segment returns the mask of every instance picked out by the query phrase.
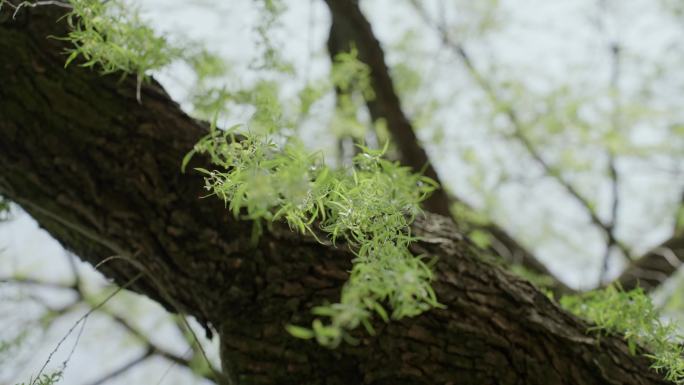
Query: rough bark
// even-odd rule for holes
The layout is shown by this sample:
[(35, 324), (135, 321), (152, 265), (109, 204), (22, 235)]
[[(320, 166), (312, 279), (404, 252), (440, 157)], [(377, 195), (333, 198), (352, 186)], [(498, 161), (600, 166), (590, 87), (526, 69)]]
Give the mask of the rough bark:
[[(356, 0), (325, 0), (333, 16), (328, 41), (328, 50), (332, 60), (340, 53), (350, 51), (354, 46), (359, 54), (359, 59), (370, 68), (374, 98), (366, 100), (371, 117), (374, 121), (384, 120), (398, 148), (401, 162), (418, 172), (422, 172), (442, 185), (441, 180), (415, 134), (411, 121), (405, 114), (384, 57), (384, 52), (373, 32), (370, 24), (362, 12)], [(555, 278), (554, 291), (564, 293), (573, 291), (560, 281), (525, 247), (518, 242), (503, 229), (494, 223), (482, 224), (463, 224), (484, 232), (492, 238), (489, 251), (503, 258), (506, 262), (520, 265), (535, 273)], [(434, 213), (451, 217), (450, 207), (454, 202), (470, 207), (467, 203), (443, 189), (439, 189), (425, 203), (425, 209)]]
[(143, 87), (141, 105), (135, 99), (135, 79), (102, 76), (74, 65), (64, 70), (63, 44), (47, 35), (64, 35), (63, 23), (56, 23), (60, 10), (39, 8), (24, 11), (13, 21), (4, 9), (0, 21), (0, 193), (18, 203), (66, 248), (93, 264), (110, 259), (98, 269), (121, 284), (143, 273), (131, 288), (158, 301), (172, 311), (181, 311), (214, 325), (220, 336), (222, 361), (234, 384), (546, 384), (665, 384), (642, 357), (630, 357), (626, 344), (617, 337), (595, 338), (586, 332), (587, 325), (567, 314), (529, 284), (481, 261), (448, 219), (431, 214), (417, 220), (413, 229), (425, 239), (415, 245), (417, 251), (439, 256), (434, 287), (445, 309), (434, 310), (415, 318), (377, 325), (377, 337), (360, 334), (361, 344), (331, 350), (289, 336), (282, 327), (288, 323), (306, 323), (312, 306), (337, 297), (353, 256), (341, 246), (322, 245), (276, 224), (254, 245), (250, 244), (251, 224), (233, 219), (218, 201), (202, 198), (202, 180), (195, 174), (180, 174), (180, 160), (207, 128), (186, 116), (156, 83)]

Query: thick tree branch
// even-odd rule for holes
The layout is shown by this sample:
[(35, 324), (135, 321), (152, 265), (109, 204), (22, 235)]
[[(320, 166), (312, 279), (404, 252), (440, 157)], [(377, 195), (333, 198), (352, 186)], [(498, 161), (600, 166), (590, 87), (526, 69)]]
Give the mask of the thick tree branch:
[(371, 337), (359, 331), (359, 346), (344, 345), (332, 351), (291, 336), (283, 329), (287, 323), (308, 324), (312, 307), (326, 300), (337, 300), (354, 255), (344, 248), (321, 244), (277, 224), (263, 234), (256, 246), (249, 242), (252, 224), (232, 218), (219, 200), (201, 199), (202, 178), (179, 173), (181, 158), (207, 130), (205, 126), (185, 116), (156, 84), (142, 87), (142, 106), (135, 100), (136, 80), (105, 77), (73, 65), (64, 70), (61, 42), (44, 37), (64, 35), (63, 24), (55, 23), (60, 13), (36, 8), (26, 16), (0, 24), (0, 160), (0, 192), (21, 205), (65, 247), (93, 265), (110, 258), (115, 247), (129, 259), (112, 259), (98, 268), (121, 284), (145, 272), (132, 288), (155, 299), (171, 310), (183, 311), (215, 326), (219, 332), (223, 367), (239, 384), (394, 384), (514, 384), (543, 385), (566, 384), (666, 384), (659, 375), (650, 370), (647, 358), (631, 356), (625, 341), (611, 336), (598, 339), (587, 332), (588, 325), (563, 311), (530, 284), (480, 260), (476, 251), (445, 218), (429, 214), (416, 220), (412, 232), (421, 238), (414, 251), (436, 256), (434, 288), (445, 309), (433, 310), (415, 318), (374, 325), (378, 335)]

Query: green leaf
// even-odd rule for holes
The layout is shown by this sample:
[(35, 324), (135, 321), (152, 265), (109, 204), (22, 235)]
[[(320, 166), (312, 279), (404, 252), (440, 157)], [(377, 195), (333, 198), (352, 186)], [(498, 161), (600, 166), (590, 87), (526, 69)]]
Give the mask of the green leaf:
[(196, 152), (196, 150), (194, 149), (190, 151), (183, 157), (181, 165), (181, 172), (184, 173), (185, 173), (186, 167), (187, 165), (195, 154)]
[(314, 338), (315, 335), (313, 331), (310, 329), (290, 324), (286, 326), (286, 329), (288, 333), (297, 338), (308, 340), (309, 339)]

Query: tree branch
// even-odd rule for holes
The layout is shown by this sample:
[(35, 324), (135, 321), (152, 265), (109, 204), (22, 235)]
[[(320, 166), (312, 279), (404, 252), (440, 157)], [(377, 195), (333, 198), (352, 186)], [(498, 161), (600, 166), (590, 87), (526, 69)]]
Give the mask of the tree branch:
[(143, 362), (150, 357), (155, 353), (153, 349), (147, 349), (143, 354), (137, 357), (118, 368), (108, 374), (97, 380), (89, 384), (92, 385), (100, 385), (109, 381), (131, 369), (139, 364)]
[[(358, 330), (358, 345), (343, 345), (333, 351), (291, 336), (284, 330), (287, 324), (310, 324), (312, 307), (338, 298), (354, 256), (347, 248), (321, 244), (278, 223), (265, 230), (257, 245), (251, 242), (252, 223), (232, 217), (217, 199), (200, 200), (203, 184), (200, 175), (179, 173), (183, 157), (207, 131), (207, 127), (186, 116), (155, 83), (142, 87), (143, 106), (135, 100), (136, 78), (105, 77), (74, 65), (63, 69), (63, 42), (45, 37), (64, 35), (64, 23), (55, 23), (60, 13), (36, 7), (28, 19), (0, 24), (0, 80), (0, 193), (19, 203), (65, 247), (95, 266), (111, 257), (112, 250), (77, 228), (86, 229), (109, 244), (119, 247), (148, 272), (130, 287), (159, 301), (172, 311), (181, 311), (214, 325), (219, 332), (222, 367), (243, 383), (291, 385), (309, 384), (426, 385), (456, 383), (463, 385), (524, 383), (528, 385), (593, 384), (655, 385), (667, 384), (643, 356), (633, 357), (625, 341), (613, 336), (597, 337), (588, 332), (589, 325), (559, 309), (550, 299), (527, 282), (485, 262), (448, 219), (427, 213), (414, 221), (412, 231), (419, 240), (412, 245), (414, 254), (435, 256), (433, 288), (444, 307), (410, 319), (374, 322), (375, 337)], [(99, 266), (100, 271), (122, 284), (142, 273), (128, 261), (115, 259)], [(198, 156), (190, 166), (208, 166)], [(65, 227), (57, 217), (76, 225)]]
[[(653, 290), (666, 280), (684, 264), (684, 228), (679, 229), (675, 228), (672, 236), (629, 265), (616, 280), (622, 287), (628, 290), (638, 286), (643, 288), (647, 292)], [(680, 205), (684, 205), (684, 194), (682, 194), (682, 199)]]
[[(399, 98), (394, 89), (393, 83), (384, 59), (384, 53), (369, 24), (354, 1), (346, 0), (339, 1), (331, 0), (325, 0), (332, 14), (332, 22), (328, 42), (328, 47), (332, 60), (341, 52), (349, 52), (354, 44), (359, 51), (359, 59), (371, 69), (371, 81), (375, 96), (372, 100), (366, 101), (373, 120), (384, 119), (390, 132), (399, 149), (402, 163), (423, 174), (439, 182), (439, 177), (430, 162), (425, 151), (420, 145), (416, 135), (401, 107)], [(446, 216), (450, 216), (449, 200), (444, 189), (440, 188), (424, 203), (427, 210)]]
[[(620, 201), (619, 196), (619, 176), (616, 164), (617, 161), (615, 153), (612, 148), (608, 148), (608, 173), (610, 178), (611, 188), (612, 202), (609, 220), (607, 224), (609, 229), (609, 235), (606, 239), (606, 246), (599, 276), (598, 287), (602, 286), (609, 267), (609, 261), (612, 249), (616, 245), (615, 232)], [(616, 134), (621, 127), (620, 79), (621, 75), (621, 45), (616, 41), (611, 41), (609, 44), (611, 63), (609, 85), (612, 101), (611, 130)], [(607, 4), (604, 0), (600, 0), (599, 4), (602, 11), (606, 11)], [(599, 25), (601, 29), (605, 29), (602, 17)]]
[[(325, 0), (333, 16), (328, 41), (328, 49), (332, 62), (340, 52), (349, 52), (353, 46), (358, 50), (360, 60), (370, 68), (374, 98), (365, 100), (371, 117), (375, 121), (384, 120), (399, 150), (401, 162), (418, 172), (422, 171), (428, 176), (443, 185), (420, 142), (416, 136), (410, 120), (404, 113), (400, 99), (395, 90), (392, 78), (385, 62), (383, 49), (374, 34), (370, 24), (361, 11), (357, 3), (352, 0)], [(550, 277), (555, 281), (552, 289), (558, 293), (567, 293), (573, 291), (558, 279), (524, 247), (499, 226), (491, 222), (483, 225), (466, 222), (465, 226), (482, 231), (493, 238), (489, 251), (504, 258), (508, 263), (519, 264), (534, 273)], [(449, 208), (454, 202), (470, 208), (468, 204), (441, 188), (425, 204), (426, 210), (449, 217), (453, 217)], [(461, 222), (465, 222), (463, 218), (455, 218)]]
[[(112, 312), (97, 303), (91, 304), (88, 298), (92, 298), (90, 294), (83, 291), (83, 287), (77, 283), (81, 282), (80, 274), (76, 273), (73, 284), (57, 284), (53, 282), (43, 281), (35, 279), (23, 278), (6, 278), (0, 279), (0, 283), (13, 284), (30, 285), (35, 287), (56, 288), (70, 290), (76, 293), (78, 300), (66, 306), (56, 309), (52, 309), (46, 306), (54, 318), (67, 313), (73, 310), (80, 305), (87, 305), (90, 309), (88, 314), (96, 311), (97, 313), (107, 315), (111, 320), (137, 339), (141, 341), (143, 345), (150, 355), (157, 355), (166, 359), (176, 364), (192, 370), (192, 359), (187, 359), (181, 356), (175, 354), (155, 344), (142, 332), (137, 329), (127, 320), (120, 315)], [(122, 373), (125, 371), (122, 367), (110, 375), (102, 379), (102, 382)], [(213, 382), (218, 380), (210, 373), (201, 373), (202, 377)], [(184, 330), (181, 323), (177, 323), (180, 334), (185, 335)], [(188, 345), (193, 346), (199, 342), (192, 340), (188, 340)], [(200, 354), (197, 349), (193, 349), (195, 355)], [(145, 354), (144, 358), (140, 357), (140, 362), (149, 355)], [(135, 365), (130, 365), (128, 369), (133, 366)]]

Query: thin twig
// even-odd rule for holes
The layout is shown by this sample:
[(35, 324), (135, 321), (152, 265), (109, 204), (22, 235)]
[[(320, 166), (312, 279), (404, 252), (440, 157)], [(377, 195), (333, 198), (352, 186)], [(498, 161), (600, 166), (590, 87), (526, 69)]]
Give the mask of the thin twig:
[(147, 359), (152, 356), (154, 352), (153, 349), (148, 348), (143, 354), (139, 356), (106, 375), (98, 380), (89, 384), (92, 385), (100, 385), (109, 381), (131, 369), (137, 365), (143, 362)]
[[(615, 163), (615, 155), (610, 151), (609, 158), (609, 172), (611, 184), (612, 196), (612, 201), (609, 226), (611, 230), (609, 234), (613, 235), (615, 231), (615, 226), (616, 226), (620, 200), (619, 197), (619, 177)], [(599, 288), (605, 280), (609, 265), (610, 254), (616, 243), (615, 236), (609, 236), (606, 241), (606, 245), (601, 267), (598, 284)]]
[[(69, 285), (24, 278), (2, 278), (0, 283), (13, 284), (28, 285), (49, 288), (56, 288), (75, 291), (79, 299), (67, 305), (59, 308), (52, 308), (40, 298), (31, 296), (31, 298), (42, 305), (50, 314), (53, 319), (74, 310), (78, 306), (84, 304), (90, 306), (86, 300), (90, 296), (83, 291), (82, 286)], [(181, 356), (175, 354), (155, 344), (142, 332), (134, 327), (124, 318), (104, 308), (99, 308), (99, 313), (107, 315), (112, 320), (136, 338), (141, 341), (146, 348), (151, 350), (153, 354), (185, 367), (191, 369), (192, 365), (191, 361)], [(185, 325), (178, 319), (176, 319), (176, 324), (180, 331), (184, 335)], [(203, 372), (202, 377), (214, 383), (217, 379), (211, 374), (204, 374)], [(192, 347), (196, 342), (191, 338), (187, 340), (188, 345)], [(202, 354), (198, 349), (194, 349), (196, 354)], [(80, 276), (77, 281), (81, 281)]]
[(19, 277), (2, 277), (0, 280), (0, 284), (15, 285), (38, 286), (53, 288), (69, 290), (73, 290), (72, 285), (63, 283), (42, 281), (33, 278)]
[[(600, 287), (605, 280), (609, 266), (611, 252), (616, 243), (615, 236), (615, 229), (617, 222), (620, 202), (619, 187), (619, 174), (616, 165), (617, 161), (615, 152), (609, 146), (608, 151), (608, 170), (611, 186), (612, 205), (608, 224), (610, 231), (606, 240), (606, 245), (599, 276), (598, 286)], [(609, 85), (611, 95), (612, 103), (611, 125), (610, 129), (615, 133), (619, 131), (621, 124), (620, 83), (621, 71), (621, 47), (617, 41), (611, 41), (609, 45), (611, 61), (611, 67)], [(605, 26), (603, 22), (607, 8), (606, 0), (599, 0), (599, 5), (600, 9), (604, 14), (599, 20), (599, 27), (605, 34)]]
[(14, 11), (12, 18), (15, 19), (17, 15), (22, 8), (34, 8), (40, 6), (44, 6), (51, 5), (69, 9), (73, 9), (73, 6), (71, 4), (60, 1), (54, 0), (46, 0), (42, 1), (38, 1), (34, 2), (24, 1), (16, 5), (15, 5), (8, 1), (0, 1), (0, 6), (6, 4), (11, 7)]
[[(176, 362), (172, 362), (162, 375), (156, 384), (156, 385), (160, 385), (163, 381), (165, 378), (176, 365), (177, 364)], [(192, 351), (192, 347), (188, 347), (186, 351), (184, 352), (184, 356), (188, 354)]]
[(47, 359), (36, 376), (36, 379), (30, 384), (33, 385), (39, 379), (42, 374), (54, 355), (72, 332), (73, 332), (78, 325), (82, 323), (93, 313), (99, 309), (111, 299), (120, 292), (131, 285), (141, 277), (143, 273), (138, 273), (137, 275), (123, 285), (119, 287), (115, 290), (102, 301), (97, 304), (90, 309), (74, 323), (74, 324), (60, 340), (55, 347), (49, 354)]
[(83, 292), (81, 288), (82, 284), (80, 274), (79, 274), (75, 259), (76, 258), (71, 252), (66, 252), (65, 254), (68, 260), (69, 266), (71, 270), (73, 279), (73, 287), (80, 299), (83, 299)]
[(71, 349), (65, 360), (63, 361), (62, 366), (62, 372), (65, 371), (69, 361), (70, 361), (79, 343), (85, 329), (86, 321), (87, 323), (87, 318), (82, 322)]
[[(191, 369), (192, 365), (191, 360), (179, 355), (172, 353), (165, 349), (154, 344), (140, 331), (130, 324), (127, 320), (120, 316), (112, 313), (110, 313), (105, 310), (105, 314), (109, 315), (112, 319), (114, 321), (135, 337), (143, 342), (147, 348), (153, 350), (153, 354), (157, 355), (177, 364), (185, 367)], [(214, 375), (202, 374), (204, 378), (213, 382), (217, 381), (217, 379)], [(194, 341), (188, 341), (189, 346), (191, 347), (198, 342)], [(202, 354), (198, 352), (195, 354)]]

